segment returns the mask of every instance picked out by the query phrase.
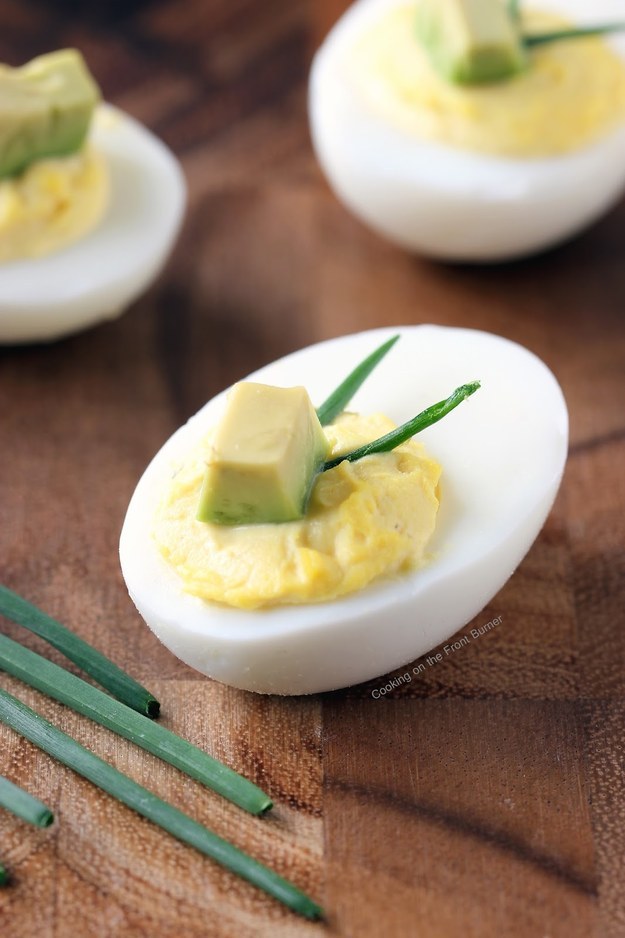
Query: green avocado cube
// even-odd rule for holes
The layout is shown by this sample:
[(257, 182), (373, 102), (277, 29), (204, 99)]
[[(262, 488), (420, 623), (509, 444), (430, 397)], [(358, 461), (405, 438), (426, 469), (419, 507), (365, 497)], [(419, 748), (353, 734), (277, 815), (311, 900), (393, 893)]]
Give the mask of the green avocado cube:
[(66, 49), (40, 56), (20, 68), (0, 67), (0, 178), (17, 174), (39, 159), (64, 156), (79, 150), (85, 141), (94, 109), (100, 98), (99, 89), (89, 72), (81, 55), (77, 50)]
[(303, 518), (314, 479), (328, 454), (328, 443), (308, 394), (303, 387), (279, 388), (252, 382), (240, 382), (234, 386), (228, 397), (226, 410), (212, 440), (212, 456), (206, 466), (197, 515), (198, 521), (229, 525), (284, 522)]
[(502, 80), (522, 70), (526, 64), (526, 56), (517, 21), (510, 13), (503, 0), (419, 0), (417, 12), (417, 34), (437, 71), (450, 82), (461, 84), (476, 84)]

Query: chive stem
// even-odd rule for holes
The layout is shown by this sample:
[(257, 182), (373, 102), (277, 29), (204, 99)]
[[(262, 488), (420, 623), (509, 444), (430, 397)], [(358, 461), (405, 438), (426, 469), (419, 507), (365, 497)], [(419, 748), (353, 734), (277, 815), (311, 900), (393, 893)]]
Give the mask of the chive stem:
[(113, 731), (174, 766), (252, 814), (262, 815), (272, 807), (272, 802), (268, 795), (250, 781), (182, 738), (158, 724), (152, 722), (83, 680), (21, 645), (0, 634), (0, 668), (38, 690)]
[(42, 802), (3, 776), (0, 776), (0, 807), (4, 808), (22, 819), (35, 826), (45, 828), (51, 825), (54, 819), (53, 812)]
[(160, 704), (152, 694), (101, 653), (44, 612), (6, 587), (0, 584), (0, 614), (26, 628), (46, 641), (62, 653), (118, 699), (133, 709), (152, 718), (158, 717), (160, 710)]
[(381, 437), (356, 449), (349, 453), (335, 457), (325, 463), (320, 471), (326, 471), (335, 467), (345, 460), (353, 462), (369, 455), (391, 451), (421, 431), (439, 421), (480, 387), (480, 382), (477, 381), (458, 387), (448, 398), (429, 407), (410, 420)]
[(345, 408), (354, 395), (374, 369), (381, 361), (400, 338), (399, 333), (386, 341), (378, 348), (363, 360), (340, 384), (317, 410), (317, 415), (322, 426), (330, 424)]
[(2, 864), (0, 864), (0, 887), (7, 885), (9, 881), (9, 876), (8, 872)]
[(573, 28), (567, 28), (546, 33), (534, 34), (527, 34), (523, 36), (523, 43), (529, 48), (557, 41), (580, 38), (593, 37), (620, 31), (625, 31), (625, 22), (616, 22), (601, 25)]
[(311, 920), (323, 917), (322, 910), (304, 893), (287, 880), (164, 801), (117, 770), (48, 722), (16, 698), (0, 689), (0, 720), (29, 740), (63, 764), (69, 767), (121, 802), (156, 824), (184, 843), (188, 844), (247, 881), (260, 888), (297, 913)]
[(508, 10), (508, 13), (513, 19), (518, 20), (520, 16), (520, 0), (508, 0), (507, 6)]

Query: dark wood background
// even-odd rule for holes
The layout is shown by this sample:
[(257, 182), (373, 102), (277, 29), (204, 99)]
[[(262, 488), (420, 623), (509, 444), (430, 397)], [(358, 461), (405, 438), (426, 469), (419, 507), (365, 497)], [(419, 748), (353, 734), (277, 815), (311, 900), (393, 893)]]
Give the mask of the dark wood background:
[[(73, 44), (83, 49), (108, 98), (143, 121), (167, 142), (183, 161), (191, 203), (178, 249), (160, 282), (119, 321), (53, 345), (0, 350), (1, 579), (54, 614), (157, 691), (164, 705), (163, 723), (235, 765), (270, 791), (278, 804), (273, 819), (250, 819), (155, 759), (3, 676), (0, 682), (119, 767), (310, 890), (329, 912), (329, 925), (308, 925), (128, 811), (6, 729), (0, 729), (0, 771), (30, 787), (56, 810), (58, 823), (40, 832), (3, 813), (0, 817), (0, 857), (14, 873), (14, 884), (0, 893), (0, 932), (4, 938), (108, 936), (355, 936), (590, 938), (625, 935), (625, 571), (624, 536), (625, 202), (582, 238), (535, 260), (491, 268), (448, 267), (411, 257), (371, 236), (338, 205), (325, 185), (313, 158), (306, 125), (306, 77), (312, 51), (345, 4), (342, 0), (309, 3), (286, 0), (164, 0), (129, 4), (0, 0), (0, 59), (15, 64), (50, 48)], [(140, 621), (124, 591), (116, 548), (125, 508), (142, 469), (168, 435), (216, 391), (271, 359), (322, 338), (385, 324), (433, 322), (487, 329), (522, 342), (548, 361), (563, 385), (571, 411), (571, 451), (562, 491), (547, 525), (521, 567), (475, 624), (500, 616), (503, 624), (381, 701), (370, 695), (380, 682), (310, 699), (261, 698), (213, 683), (174, 660)], [(24, 638), (19, 629), (2, 622), (9, 635)]]

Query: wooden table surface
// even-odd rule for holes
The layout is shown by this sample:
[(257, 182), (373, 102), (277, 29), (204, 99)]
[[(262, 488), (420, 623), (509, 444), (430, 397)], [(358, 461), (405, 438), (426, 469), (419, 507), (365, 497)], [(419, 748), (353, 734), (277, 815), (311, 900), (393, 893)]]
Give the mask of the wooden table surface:
[[(121, 769), (294, 880), (327, 908), (328, 925), (307, 924), (121, 806), (5, 728), (0, 729), (0, 770), (50, 803), (59, 820), (46, 832), (1, 813), (0, 858), (13, 872), (13, 885), (0, 893), (1, 938), (309, 936), (594, 938), (625, 935), (625, 573), (624, 534), (625, 202), (580, 239), (543, 257), (493, 268), (447, 267), (409, 256), (368, 233), (338, 205), (321, 178), (308, 141), (305, 104), (307, 70), (313, 49), (344, 5), (341, 0), (309, 4), (292, 0), (173, 0), (96, 4), (1, 0), (0, 59), (15, 64), (48, 49), (72, 43), (83, 49), (108, 98), (152, 127), (181, 158), (189, 183), (190, 207), (176, 253), (159, 283), (118, 321), (52, 345), (0, 350), (1, 580), (54, 614), (157, 692), (163, 703), (163, 723), (222, 758), (269, 790), (276, 803), (274, 816), (262, 821), (248, 817), (154, 758), (3, 675), (0, 683)], [(207, 680), (169, 655), (139, 619), (124, 589), (117, 558), (118, 537), (128, 500), (146, 463), (172, 431), (214, 393), (261, 364), (311, 342), (371, 327), (419, 321), (477, 327), (520, 341), (546, 360), (562, 383), (571, 413), (571, 449), (564, 484), (548, 523), (522, 565), (472, 627), (501, 616), (501, 625), (381, 700), (371, 694), (383, 681), (309, 699), (259, 697)], [(41, 651), (44, 645), (3, 620), (1, 630)]]

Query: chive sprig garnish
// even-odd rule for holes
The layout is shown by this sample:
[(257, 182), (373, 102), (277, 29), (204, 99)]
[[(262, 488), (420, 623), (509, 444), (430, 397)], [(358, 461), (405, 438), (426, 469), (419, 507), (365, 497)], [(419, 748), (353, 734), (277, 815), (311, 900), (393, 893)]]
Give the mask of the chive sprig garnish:
[(46, 641), (62, 653), (118, 699), (134, 710), (152, 718), (158, 717), (160, 710), (160, 703), (151, 693), (101, 653), (50, 616), (6, 587), (0, 585), (0, 614), (26, 628)]
[(433, 425), (448, 414), (463, 401), (474, 393), (480, 386), (479, 380), (457, 387), (448, 398), (429, 407), (408, 421), (383, 436), (348, 453), (334, 457), (324, 463), (321, 471), (326, 471), (333, 468), (346, 460), (353, 462), (366, 456), (390, 451), (408, 440), (421, 431)]
[[(534, 34), (530, 33), (521, 35), (521, 39), (524, 46), (529, 48), (563, 40), (567, 40), (605, 35), (625, 30), (625, 21), (602, 24), (574, 27), (568, 27), (547, 32)], [(507, 7), (509, 15), (516, 20), (520, 19), (521, 0), (508, 0)]]
[(29, 823), (40, 828), (46, 828), (54, 822), (54, 814), (45, 804), (5, 777), (0, 776), (0, 807), (5, 809)]
[(38, 690), (120, 735), (174, 766), (245, 810), (255, 815), (262, 815), (272, 807), (272, 802), (268, 795), (247, 779), (203, 751), (159, 724), (151, 722), (128, 707), (50, 661), (0, 634), (0, 668)]
[(343, 411), (357, 391), (375, 368), (399, 339), (400, 335), (395, 335), (385, 342), (378, 348), (364, 359), (343, 381), (317, 410), (317, 415), (322, 426), (329, 424)]
[(9, 880), (9, 875), (7, 871), (4, 866), (0, 863), (0, 887), (4, 886), (4, 885), (8, 884)]
[(0, 689), (0, 720), (63, 764), (69, 767), (118, 800), (153, 822), (179, 840), (191, 846), (270, 895), (298, 914), (312, 920), (322, 918), (322, 909), (293, 884), (200, 824), (117, 770), (51, 724), (13, 696)]
[(523, 44), (529, 48), (557, 41), (591, 37), (604, 35), (622, 31), (625, 31), (625, 21), (605, 24), (566, 28), (549, 32), (537, 34), (524, 34), (523, 39)]

